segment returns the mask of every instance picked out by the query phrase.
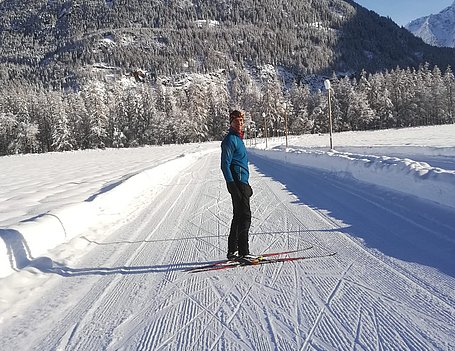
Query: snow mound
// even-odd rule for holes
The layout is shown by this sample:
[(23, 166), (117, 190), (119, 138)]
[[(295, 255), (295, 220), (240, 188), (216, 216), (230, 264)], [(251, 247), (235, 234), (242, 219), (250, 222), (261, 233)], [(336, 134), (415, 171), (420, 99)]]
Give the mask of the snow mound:
[(447, 206), (455, 208), (455, 171), (445, 170), (438, 168), (432, 167), (426, 163), (414, 161), (410, 159), (385, 156), (363, 155), (344, 152), (315, 150), (307, 149), (278, 147), (270, 150), (251, 149), (251, 152), (257, 155), (296, 166), (307, 167), (320, 169), (343, 176), (347, 175), (361, 181), (385, 187), (397, 191), (409, 194)]
[(172, 160), (140, 173), (129, 178), (110, 190), (92, 197), (87, 201), (71, 204), (51, 211), (4, 229), (0, 233), (0, 279), (30, 264), (32, 260), (38, 257), (47, 251), (93, 228), (101, 228), (112, 225), (131, 215), (157, 197), (161, 191), (165, 189), (175, 176), (206, 153), (211, 151), (202, 151), (186, 155), (182, 154)]

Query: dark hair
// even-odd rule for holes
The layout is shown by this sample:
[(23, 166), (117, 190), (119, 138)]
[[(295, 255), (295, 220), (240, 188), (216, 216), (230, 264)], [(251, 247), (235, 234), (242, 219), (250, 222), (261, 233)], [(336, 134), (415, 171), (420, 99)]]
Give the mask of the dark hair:
[(231, 112), (229, 116), (230, 118), (230, 122), (231, 122), (236, 118), (244, 118), (244, 113), (238, 110), (235, 110)]

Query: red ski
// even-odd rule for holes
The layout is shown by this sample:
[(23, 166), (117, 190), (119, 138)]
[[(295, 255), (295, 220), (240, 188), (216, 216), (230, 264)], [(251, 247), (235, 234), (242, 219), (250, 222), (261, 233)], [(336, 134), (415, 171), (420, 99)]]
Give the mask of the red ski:
[[(241, 262), (234, 260), (222, 260), (220, 261), (188, 269), (185, 271), (190, 272), (202, 270), (205, 270), (209, 268), (232, 266), (240, 265), (238, 264)], [(311, 246), (306, 248), (298, 250), (285, 251), (281, 252), (265, 253), (266, 254), (259, 255), (259, 260), (261, 260), (267, 257), (283, 255), (299, 252), (311, 249), (314, 246)], [(248, 264), (243, 264), (246, 265)]]
[(303, 251), (311, 249), (313, 247), (309, 247), (301, 250), (296, 250), (284, 252), (272, 253), (267, 253), (259, 256), (259, 260), (256, 262), (242, 262), (234, 260), (231, 261), (229, 260), (222, 261), (211, 264), (188, 269), (187, 272), (194, 273), (202, 272), (206, 271), (219, 270), (238, 267), (247, 266), (253, 266), (272, 263), (286, 262), (306, 259), (328, 257), (332, 256), (336, 254), (335, 252), (324, 254), (317, 254), (301, 256), (293, 257), (282, 257), (274, 258), (271, 256), (277, 256), (289, 254)]
[[(194, 270), (204, 269), (209, 268), (220, 266), (233, 265), (237, 265), (239, 262), (235, 260), (229, 260), (225, 259), (227, 260), (223, 260), (208, 264), (199, 266), (192, 268), (187, 269), (186, 271), (191, 272)], [(310, 249), (314, 246), (311, 246), (306, 248), (297, 250), (286, 251), (280, 252), (267, 253), (260, 255), (259, 254), (259, 259), (261, 259), (267, 257), (283, 255), (299, 252)]]

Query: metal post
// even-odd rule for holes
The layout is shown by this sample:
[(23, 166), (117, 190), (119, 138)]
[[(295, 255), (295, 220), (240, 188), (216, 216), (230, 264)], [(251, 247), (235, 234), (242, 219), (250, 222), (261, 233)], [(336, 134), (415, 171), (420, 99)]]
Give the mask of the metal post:
[(324, 81), (325, 88), (328, 90), (328, 98), (329, 116), (329, 126), (330, 144), (330, 149), (333, 150), (332, 130), (332, 120), (331, 101), (331, 84), (329, 80), (328, 79)]
[(287, 149), (288, 147), (288, 126), (287, 109), (287, 105), (288, 104), (284, 103), (285, 115), (285, 143)]
[(268, 138), (267, 126), (266, 113), (264, 112), (263, 111), (262, 115), (264, 119), (264, 126), (265, 134), (266, 150), (268, 146), (267, 143), (267, 136)]
[(332, 129), (332, 119), (331, 102), (331, 89), (329, 89), (328, 92), (328, 97), (329, 115), (329, 123), (330, 141), (330, 149), (333, 150), (333, 146)]

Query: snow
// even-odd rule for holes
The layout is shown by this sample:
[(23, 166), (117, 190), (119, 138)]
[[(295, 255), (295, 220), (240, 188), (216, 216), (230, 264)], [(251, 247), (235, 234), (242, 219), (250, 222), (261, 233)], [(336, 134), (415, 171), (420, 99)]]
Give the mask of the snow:
[(250, 240), (251, 251), (261, 252), (308, 249), (302, 252), (310, 257), (336, 250), (334, 257), (194, 274), (185, 273), (184, 269), (224, 258), (231, 206), (219, 166), (219, 142), (199, 144), (10, 156), (0, 158), (0, 277), (0, 349), (137, 350), (180, 349), (318, 350), (341, 349), (372, 350), (455, 350), (455, 308), (453, 259), (455, 252), (455, 125), (381, 131), (336, 133), (333, 137), (335, 150), (328, 150), (329, 135), (307, 135), (289, 138), (289, 148), (284, 147), (284, 138), (269, 139), (267, 151), (263, 140), (245, 141), (250, 148), (253, 219)]
[(218, 26), (220, 25), (219, 21), (215, 20), (197, 20), (193, 22), (197, 25), (197, 26), (201, 28), (205, 26), (213, 27)]
[[(136, 150), (128, 149), (113, 149), (108, 151), (109, 155), (106, 160), (106, 151), (92, 150), (80, 152), (56, 153), (1, 158), (2, 168), (10, 171), (2, 174), (2, 192), (0, 198), (4, 199), (1, 205), (2, 244), (0, 246), (0, 278), (10, 274), (14, 268), (21, 268), (27, 265), (32, 257), (37, 257), (56, 246), (84, 233), (90, 228), (111, 225), (121, 216), (127, 216), (145, 203), (152, 201), (173, 177), (197, 157), (201, 157), (206, 151), (193, 152), (185, 156), (185, 150), (200, 149), (197, 145), (193, 147), (187, 145), (159, 148), (147, 147)], [(31, 179), (28, 169), (33, 171), (38, 168), (42, 170)], [(26, 247), (27, 254), (11, 254), (11, 252), (23, 252)], [(21, 240), (14, 239), (20, 234)]]
[(410, 22), (406, 27), (410, 32), (419, 37), (425, 42), (431, 45), (446, 47), (455, 47), (455, 33), (453, 20), (455, 15), (455, 1), (452, 5), (444, 9), (440, 13), (420, 18)]
[[(344, 145), (351, 140), (350, 146), (341, 146), (336, 150), (319, 150), (315, 147), (309, 149), (309, 145), (317, 145), (321, 136), (311, 138), (305, 138), (304, 142), (297, 140), (292, 145), (303, 145), (299, 147), (285, 148), (281, 145), (273, 150), (254, 151), (259, 155), (294, 165), (311, 167), (337, 174), (341, 176), (347, 175), (358, 180), (386, 187), (398, 191), (410, 194), (448, 206), (455, 208), (454, 188), (455, 184), (455, 146), (444, 147), (412, 145), (413, 141), (408, 141), (401, 130), (387, 130), (387, 136), (374, 146), (365, 146), (377, 136), (385, 133), (375, 131), (363, 133), (365, 139), (356, 139), (355, 132), (340, 133), (340, 142)], [(449, 126), (445, 128), (437, 127), (414, 128), (409, 130), (416, 143), (421, 143), (423, 139), (430, 143), (439, 142), (435, 140), (427, 141), (425, 135), (433, 131), (441, 131), (440, 138), (444, 138), (449, 145), (455, 145), (455, 134), (447, 134), (450, 130), (455, 133), (455, 129)], [(411, 157), (440, 163), (442, 159), (448, 158), (452, 163), (446, 166), (453, 167), (448, 170), (433, 166), (428, 163), (402, 157)], [(386, 142), (385, 138), (403, 141), (407, 145), (399, 146), (391, 145), (383, 147), (380, 143)], [(325, 140), (329, 140), (329, 136), (323, 136)], [(391, 155), (400, 155), (401, 157), (395, 157)]]

